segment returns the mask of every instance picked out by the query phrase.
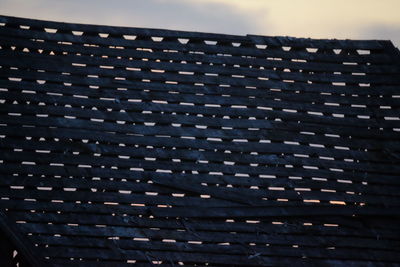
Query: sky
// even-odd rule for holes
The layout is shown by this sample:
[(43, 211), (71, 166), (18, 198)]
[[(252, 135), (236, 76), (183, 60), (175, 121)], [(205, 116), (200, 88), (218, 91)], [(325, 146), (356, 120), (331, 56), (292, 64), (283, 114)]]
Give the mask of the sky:
[(169, 29), (244, 35), (249, 34), (319, 38), (354, 39), (377, 39), (392, 40), (396, 46), (400, 48), (400, 0), (233, 0), (88, 0), (0, 0), (0, 14), (14, 16), (69, 22), (123, 26)]

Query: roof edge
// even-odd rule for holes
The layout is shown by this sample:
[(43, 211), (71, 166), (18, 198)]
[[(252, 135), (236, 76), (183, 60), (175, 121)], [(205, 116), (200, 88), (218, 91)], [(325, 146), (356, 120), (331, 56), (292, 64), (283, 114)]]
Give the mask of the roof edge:
[(163, 37), (188, 38), (201, 38), (216, 41), (220, 40), (245, 43), (248, 42), (261, 45), (282, 46), (302, 47), (313, 48), (334, 48), (338, 46), (351, 49), (381, 49), (386, 47), (381, 45), (385, 42), (393, 43), (389, 40), (336, 39), (325, 39), (309, 38), (285, 36), (272, 36), (251, 34), (243, 35), (238, 35), (192, 31), (188, 31), (167, 29), (120, 26), (114, 26), (104, 25), (54, 21), (38, 19), (9, 16), (0, 14), (0, 22), (4, 23), (11, 22), (20, 23), (29, 22), (32, 26), (43, 27), (65, 28), (74, 31), (103, 31), (117, 34), (119, 33), (136, 35), (139, 34)]
[(393, 61), (399, 65), (400, 67), (400, 49), (395, 46), (392, 41), (380, 41), (380, 42), (384, 47), (387, 52), (393, 57)]
[(41, 259), (39, 259), (40, 255), (36, 250), (35, 246), (28, 240), (21, 235), (19, 233), (15, 228), (16, 228), (13, 222), (11, 222), (3, 212), (4, 211), (0, 211), (0, 230), (2, 230), (5, 235), (23, 257), (29, 262), (31, 266), (35, 267), (39, 267), (44, 266)]

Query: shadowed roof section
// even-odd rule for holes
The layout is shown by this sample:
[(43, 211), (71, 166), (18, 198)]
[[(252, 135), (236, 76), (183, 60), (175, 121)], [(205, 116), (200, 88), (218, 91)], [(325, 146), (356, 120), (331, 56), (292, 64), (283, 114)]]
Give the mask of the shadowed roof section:
[(384, 266), (400, 264), (400, 54), (390, 41), (368, 40), (325, 40), (247, 35), (243, 36), (151, 29), (73, 24), (0, 16), (0, 259), (12, 266), (121, 266), (135, 264), (149, 265), (226, 266), (320, 266)]

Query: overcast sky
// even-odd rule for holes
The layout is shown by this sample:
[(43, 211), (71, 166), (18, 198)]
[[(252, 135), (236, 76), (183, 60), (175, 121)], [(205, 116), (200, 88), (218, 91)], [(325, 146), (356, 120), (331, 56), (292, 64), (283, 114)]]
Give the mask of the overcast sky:
[(390, 39), (400, 48), (400, 0), (270, 0), (125, 0), (8, 0), (0, 0), (0, 14), (7, 15), (59, 21), (83, 23), (156, 28), (237, 34), (254, 34), (305, 37), (319, 38), (380, 39)]

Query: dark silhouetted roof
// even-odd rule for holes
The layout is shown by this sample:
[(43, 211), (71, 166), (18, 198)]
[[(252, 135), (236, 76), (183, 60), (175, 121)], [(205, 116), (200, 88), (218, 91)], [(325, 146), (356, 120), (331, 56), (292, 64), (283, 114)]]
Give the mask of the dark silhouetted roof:
[(325, 40), (247, 35), (243, 36), (151, 29), (70, 24), (0, 16), (0, 252), (3, 262), (9, 261), (11, 266), (36, 266), (123, 266), (131, 263), (172, 265), (229, 266), (235, 265), (294, 266), (381, 266), (400, 264), (400, 54), (390, 41)]

